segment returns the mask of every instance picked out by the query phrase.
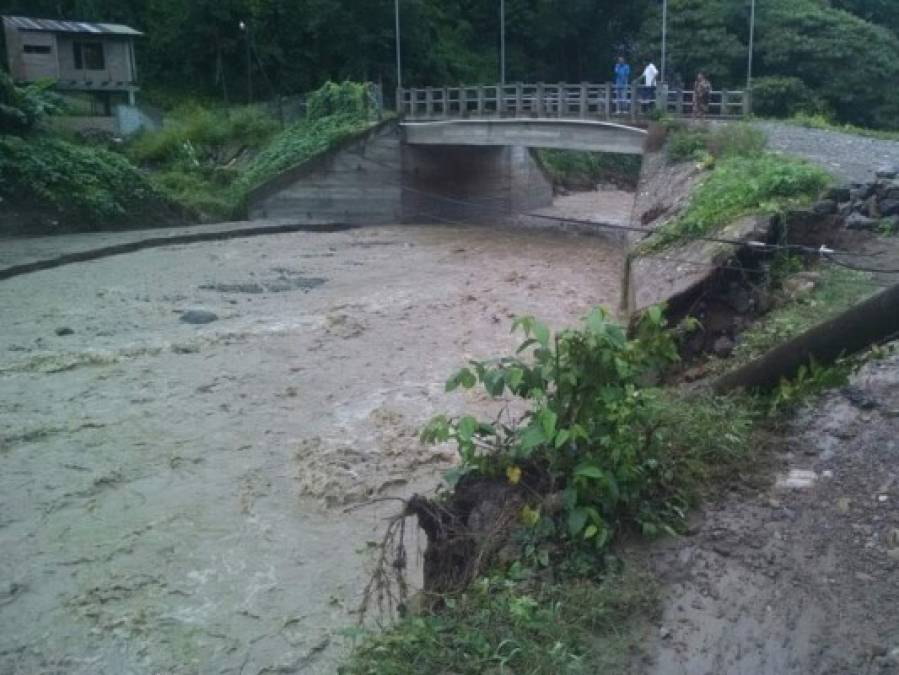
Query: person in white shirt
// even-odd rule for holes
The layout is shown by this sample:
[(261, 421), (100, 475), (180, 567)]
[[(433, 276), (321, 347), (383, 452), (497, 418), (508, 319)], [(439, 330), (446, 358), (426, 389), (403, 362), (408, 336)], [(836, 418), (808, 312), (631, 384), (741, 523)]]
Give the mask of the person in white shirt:
[(659, 73), (659, 72), (654, 63), (650, 62), (644, 70), (642, 77), (644, 81), (644, 85), (647, 87), (655, 87)]
[(643, 112), (647, 112), (655, 98), (655, 89), (659, 72), (654, 63), (650, 62), (645, 68), (642, 75), (643, 84), (640, 94), (640, 101)]

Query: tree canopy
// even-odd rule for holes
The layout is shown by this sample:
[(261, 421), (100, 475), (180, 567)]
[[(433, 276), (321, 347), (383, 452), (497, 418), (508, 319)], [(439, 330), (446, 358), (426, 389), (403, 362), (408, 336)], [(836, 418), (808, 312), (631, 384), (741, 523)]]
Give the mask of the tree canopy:
[[(274, 93), (308, 92), (328, 80), (354, 79), (381, 82), (389, 93), (395, 83), (394, 0), (0, 0), (0, 12), (46, 17), (124, 22), (146, 32), (139, 42), (139, 69), (144, 87), (243, 102), (247, 97), (248, 37), (255, 98), (268, 98)], [(820, 108), (848, 122), (895, 127), (899, 96), (894, 85), (899, 75), (899, 2), (888, 0), (757, 0), (756, 76), (804, 83)], [(638, 73), (647, 59), (660, 59), (661, 0), (506, 0), (507, 79), (529, 81), (602, 81), (610, 79), (615, 55), (625, 53)], [(400, 0), (404, 83), (432, 85), (497, 81), (499, 68), (499, 0)], [(746, 78), (749, 0), (669, 0), (669, 72), (691, 83), (697, 70), (707, 70), (716, 84), (741, 88)]]

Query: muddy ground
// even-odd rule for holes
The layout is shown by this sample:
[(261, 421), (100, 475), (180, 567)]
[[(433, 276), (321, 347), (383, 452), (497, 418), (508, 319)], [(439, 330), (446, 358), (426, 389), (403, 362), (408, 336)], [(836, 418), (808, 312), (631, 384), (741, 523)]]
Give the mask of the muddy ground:
[[(0, 673), (226, 673), (333, 672), (345, 645), (339, 631), (352, 624), (365, 576), (367, 550), (396, 506), (385, 502), (347, 515), (343, 508), (377, 497), (434, 489), (453, 456), (419, 445), (416, 431), (433, 412), (485, 405), (481, 398), (443, 394), (444, 379), (467, 358), (505, 354), (517, 343), (508, 330), (514, 315), (532, 312), (557, 327), (570, 325), (595, 304), (618, 305), (623, 251), (608, 239), (542, 230), (451, 226), (366, 228), (331, 234), (293, 234), (161, 248), (28, 274), (0, 283), (3, 326), (0, 332)], [(181, 314), (194, 308), (215, 312), (218, 320), (202, 325), (183, 323)]]
[(758, 462), (771, 467), (772, 475), (754, 477), (764, 488), (745, 487), (709, 505), (697, 515), (689, 536), (648, 548), (648, 563), (664, 582), (665, 595), (663, 619), (646, 644), (649, 657), (635, 667), (635, 672), (657, 675), (869, 675), (899, 672), (899, 355), (866, 365), (845, 389), (829, 393), (800, 411), (786, 427), (771, 434), (767, 443), (758, 446)]

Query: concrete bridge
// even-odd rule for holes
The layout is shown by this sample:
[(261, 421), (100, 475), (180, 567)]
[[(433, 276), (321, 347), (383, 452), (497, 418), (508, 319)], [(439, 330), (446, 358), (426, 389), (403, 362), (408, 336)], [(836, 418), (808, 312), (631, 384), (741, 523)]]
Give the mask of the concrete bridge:
[(405, 143), (414, 146), (476, 146), (550, 148), (625, 154), (642, 154), (647, 131), (637, 127), (593, 120), (543, 119), (463, 119), (428, 122), (402, 122), (400, 125)]

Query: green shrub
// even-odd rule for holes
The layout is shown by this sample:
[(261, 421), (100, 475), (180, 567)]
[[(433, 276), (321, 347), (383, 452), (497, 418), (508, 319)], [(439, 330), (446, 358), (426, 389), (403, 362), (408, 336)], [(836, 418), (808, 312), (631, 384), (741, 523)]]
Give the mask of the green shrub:
[(825, 106), (806, 85), (801, 79), (794, 77), (771, 76), (758, 78), (753, 82), (752, 97), (753, 113), (760, 116), (771, 117), (790, 117), (798, 113), (818, 113), (823, 111)]
[(314, 120), (335, 115), (347, 115), (368, 119), (370, 112), (369, 100), (367, 86), (362, 83), (347, 81), (338, 84), (328, 80), (321, 88), (309, 95), (307, 102), (307, 116), (309, 120)]
[(59, 96), (48, 90), (54, 85), (51, 79), (22, 87), (16, 86), (8, 74), (0, 68), (0, 133), (19, 133), (26, 132), (36, 127), (41, 120), (48, 115), (59, 112), (62, 107), (62, 102)]
[(763, 131), (747, 123), (729, 123), (716, 128), (710, 133), (706, 141), (706, 147), (709, 153), (715, 158), (732, 157), (752, 157), (761, 154), (765, 148), (767, 139)]
[(126, 150), (130, 157), (139, 163), (158, 164), (192, 159), (197, 162), (212, 162), (222, 159), (221, 152), (228, 148), (257, 148), (263, 146), (278, 130), (277, 120), (258, 108), (249, 106), (218, 110), (213, 110), (192, 103), (179, 108), (170, 115), (165, 126), (161, 130), (145, 132), (137, 135), (128, 145)]
[(285, 129), (272, 139), (271, 143), (251, 161), (234, 186), (241, 194), (274, 176), (330, 149), (342, 141), (365, 130), (369, 125), (367, 119), (355, 114), (342, 113), (300, 121)]
[(64, 219), (82, 221), (78, 224), (99, 226), (121, 222), (126, 216), (141, 213), (147, 223), (158, 222), (163, 215), (158, 208), (167, 204), (163, 194), (150, 183), (142, 173), (120, 154), (101, 149), (82, 146), (49, 136), (37, 135), (26, 139), (13, 136), (0, 136), (0, 194), (11, 199), (43, 203), (56, 209)]
[(543, 149), (535, 150), (539, 161), (555, 185), (575, 189), (592, 188), (599, 182), (610, 182), (623, 186), (632, 187), (636, 185), (639, 178), (642, 160), (641, 156), (582, 151)]
[(661, 227), (638, 248), (637, 253), (648, 253), (658, 251), (676, 242), (711, 233), (731, 223), (739, 217), (754, 212), (778, 212), (789, 206), (810, 202), (825, 188), (830, 179), (826, 172), (811, 163), (770, 153), (747, 157), (731, 156), (718, 161), (713, 170), (695, 190), (684, 212), (676, 219)]
[(499, 425), (466, 416), (451, 419), (440, 415), (431, 421), (421, 436), (428, 442), (455, 441), (462, 462), (452, 479), (471, 472), (527, 484), (550, 484), (565, 492), (562, 517), (539, 513), (539, 500), (523, 518), (525, 523), (576, 545), (602, 551), (621, 528), (636, 526), (646, 534), (672, 531), (684, 522), (686, 509), (696, 496), (699, 477), (710, 463), (723, 463), (726, 456), (743, 452), (749, 427), (746, 415), (736, 413), (723, 399), (713, 404), (697, 405), (710, 419), (691, 418), (688, 406), (677, 406), (662, 391), (645, 385), (678, 358), (674, 337), (665, 327), (662, 309), (654, 306), (643, 315), (632, 339), (599, 308), (591, 313), (580, 330), (566, 329), (553, 337), (547, 327), (530, 317), (518, 318), (513, 325), (522, 330), (526, 338), (516, 354), (530, 353), (529, 359), (518, 356), (474, 363), (458, 372), (447, 382), (447, 391), (480, 383), (491, 397), (507, 394), (523, 400), (528, 410), (519, 425)]
[(701, 128), (692, 128), (684, 126), (675, 126), (669, 130), (667, 148), (667, 157), (669, 161), (674, 162), (694, 161), (700, 159), (707, 151), (708, 130)]

